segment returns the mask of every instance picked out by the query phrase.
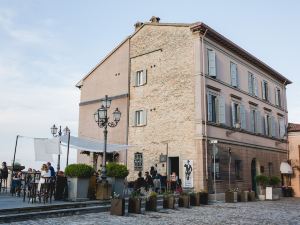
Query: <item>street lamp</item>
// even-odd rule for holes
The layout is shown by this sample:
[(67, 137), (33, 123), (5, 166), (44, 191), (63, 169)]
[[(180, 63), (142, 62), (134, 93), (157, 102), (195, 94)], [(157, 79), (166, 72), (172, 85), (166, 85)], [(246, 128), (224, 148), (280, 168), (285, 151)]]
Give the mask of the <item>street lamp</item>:
[(64, 130), (62, 131), (64, 131), (64, 135), (67, 135), (68, 136), (67, 151), (66, 168), (68, 166), (69, 160), (69, 155), (70, 141), (70, 134), (71, 132), (69, 128), (68, 127), (67, 125)]
[[(50, 129), (51, 131), (51, 135), (52, 133), (53, 137), (61, 137), (62, 135), (61, 125), (60, 127), (59, 125), (59, 129), (58, 131), (58, 127), (56, 127), (55, 123)], [(58, 173), (60, 169), (60, 149), (58, 155), (57, 171)], [(66, 135), (68, 131), (69, 134), (70, 132), (70, 131), (68, 127), (67, 127), (63, 130)]]
[(105, 181), (106, 179), (106, 160), (107, 140), (107, 127), (116, 127), (121, 117), (121, 112), (120, 112), (117, 107), (113, 113), (113, 120), (111, 123), (109, 120), (109, 116), (108, 118), (107, 112), (111, 105), (111, 99), (107, 99), (109, 98), (106, 94), (105, 97), (101, 102), (101, 107), (94, 113), (94, 117), (95, 121), (100, 128), (104, 128), (104, 148), (102, 164), (101, 178)]

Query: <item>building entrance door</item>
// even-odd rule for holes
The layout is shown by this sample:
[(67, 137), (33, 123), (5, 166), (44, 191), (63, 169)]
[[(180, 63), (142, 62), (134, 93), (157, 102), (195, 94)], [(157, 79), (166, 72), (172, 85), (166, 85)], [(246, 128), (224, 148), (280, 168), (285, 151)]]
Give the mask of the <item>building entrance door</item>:
[(256, 174), (256, 159), (254, 159), (256, 158), (252, 159), (251, 164), (251, 176), (252, 186), (252, 190), (255, 191), (255, 192), (257, 195), (256, 190), (256, 178), (255, 180)]
[(169, 157), (169, 173), (167, 174), (172, 174), (174, 171), (179, 178), (179, 157)]

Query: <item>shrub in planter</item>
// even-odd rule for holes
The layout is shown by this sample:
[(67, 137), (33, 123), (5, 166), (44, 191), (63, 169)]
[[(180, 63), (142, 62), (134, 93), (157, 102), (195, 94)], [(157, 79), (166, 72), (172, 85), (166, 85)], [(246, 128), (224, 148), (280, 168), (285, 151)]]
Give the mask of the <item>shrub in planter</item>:
[(265, 192), (264, 194), (266, 186), (269, 182), (269, 178), (267, 176), (261, 175), (257, 175), (255, 178), (257, 183), (259, 186), (259, 192), (258, 196), (259, 200), (265, 200)]
[(124, 185), (124, 178), (128, 176), (129, 172), (126, 166), (124, 165), (112, 162), (109, 162), (106, 167), (107, 171), (107, 175), (110, 179), (111, 180), (112, 188), (113, 192), (115, 192), (120, 195), (123, 195)]
[(165, 193), (163, 197), (163, 208), (168, 209), (175, 209), (175, 196), (173, 194), (169, 193)]
[(280, 178), (276, 176), (273, 176), (269, 178), (269, 180), (268, 184), (266, 188), (266, 199), (269, 200), (276, 200), (280, 199), (280, 190), (281, 192), (280, 188), (276, 188), (280, 183)]
[(190, 205), (193, 206), (200, 206), (200, 194), (199, 192), (197, 193), (194, 192), (190, 193)]
[(208, 205), (208, 192), (206, 191), (201, 191), (200, 194), (200, 204), (203, 205), (201, 204), (205, 205)]
[(94, 171), (94, 170), (91, 166), (84, 164), (71, 164), (65, 168), (65, 174), (68, 178), (69, 183), (68, 186), (68, 196), (69, 200), (77, 201), (78, 200), (86, 200), (88, 196), (89, 180), (92, 175), (93, 175)]
[(157, 193), (152, 191), (151, 191), (147, 197), (146, 199), (146, 203), (145, 207), (146, 211), (157, 211)]
[(188, 193), (184, 192), (182, 192), (179, 196), (178, 206), (180, 207), (189, 208), (190, 206), (190, 197)]
[(111, 215), (124, 216), (125, 214), (125, 200), (124, 198), (120, 198), (120, 195), (116, 194), (118, 193), (113, 193), (112, 199), (111, 200), (111, 204), (110, 213)]
[(140, 214), (141, 212), (141, 196), (139, 192), (133, 191), (130, 196), (128, 202), (128, 213), (135, 213)]
[(237, 201), (237, 192), (233, 190), (227, 190), (225, 193), (225, 202), (228, 203), (236, 203)]

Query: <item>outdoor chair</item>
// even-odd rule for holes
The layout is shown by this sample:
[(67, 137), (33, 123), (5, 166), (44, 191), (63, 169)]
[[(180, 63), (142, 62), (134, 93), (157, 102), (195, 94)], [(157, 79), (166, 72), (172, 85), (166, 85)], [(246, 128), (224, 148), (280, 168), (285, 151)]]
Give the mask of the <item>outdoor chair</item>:
[(47, 178), (43, 178), (45, 179), (45, 183), (41, 184), (41, 188), (37, 195), (40, 203), (43, 202), (44, 204), (49, 202), (52, 203), (52, 198), (54, 193), (55, 185), (55, 179), (53, 177), (49, 177)]

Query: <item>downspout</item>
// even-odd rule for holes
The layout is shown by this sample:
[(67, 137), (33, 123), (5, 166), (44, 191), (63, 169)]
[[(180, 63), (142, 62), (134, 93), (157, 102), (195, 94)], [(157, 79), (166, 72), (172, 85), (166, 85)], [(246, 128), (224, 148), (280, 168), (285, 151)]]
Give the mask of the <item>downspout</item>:
[[(129, 37), (128, 44), (129, 44), (128, 49), (128, 61), (128, 89), (127, 106), (127, 119), (126, 142), (127, 146), (129, 142), (129, 122), (130, 114), (129, 116), (130, 102), (130, 90), (131, 72), (131, 66), (130, 49), (130, 43), (131, 37)], [(128, 147), (126, 150), (125, 163), (126, 167), (128, 167)]]
[(286, 145), (287, 155), (287, 160), (289, 160), (289, 150), (288, 135), (288, 129), (287, 131), (288, 124), (288, 120), (287, 105), (286, 90), (286, 88), (285, 88), (287, 80), (285, 80), (283, 84), (284, 98), (284, 104), (285, 116), (286, 128), (285, 126), (286, 132), (285, 130), (286, 134), (287, 141)]
[(202, 76), (202, 84), (203, 94), (204, 112), (205, 116), (204, 121), (204, 126), (205, 144), (205, 151), (206, 159), (205, 163), (206, 171), (206, 176), (205, 174), (207, 187), (208, 189), (208, 150), (207, 143), (208, 145), (207, 130), (207, 117), (206, 100), (206, 84), (205, 71), (204, 66), (205, 68), (204, 50), (204, 39), (208, 29), (206, 29), (201, 39), (202, 60), (202, 72), (201, 70)]

